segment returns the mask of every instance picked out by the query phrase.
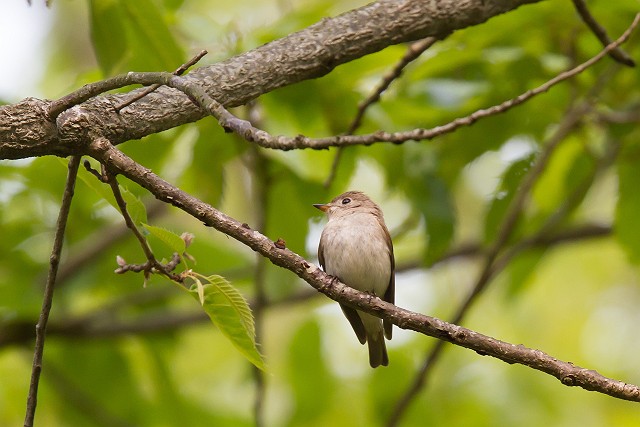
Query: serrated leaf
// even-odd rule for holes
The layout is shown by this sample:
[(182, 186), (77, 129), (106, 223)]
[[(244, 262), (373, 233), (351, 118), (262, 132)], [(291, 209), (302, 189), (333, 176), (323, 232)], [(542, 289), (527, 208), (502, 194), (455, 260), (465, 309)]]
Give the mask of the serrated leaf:
[[(261, 370), (265, 369), (264, 361), (258, 350), (255, 340), (255, 328), (252, 314), (249, 305), (240, 292), (221, 276), (214, 275), (205, 278), (210, 282), (203, 285), (204, 302), (202, 304), (203, 308), (214, 324), (249, 361)], [(195, 299), (200, 300), (199, 291), (196, 284), (189, 291)]]
[(174, 252), (179, 254), (183, 254), (186, 250), (186, 245), (183, 239), (178, 235), (168, 230), (161, 227), (153, 226), (143, 223), (144, 228), (149, 231), (149, 233), (160, 240), (164, 243)]

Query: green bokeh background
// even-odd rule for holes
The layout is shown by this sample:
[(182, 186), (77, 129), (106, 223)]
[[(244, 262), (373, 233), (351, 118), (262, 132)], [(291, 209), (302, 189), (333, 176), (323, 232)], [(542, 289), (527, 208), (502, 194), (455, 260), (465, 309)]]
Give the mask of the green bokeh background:
[[(447, 320), (473, 285), (482, 264), (480, 257), (441, 258), (467, 244), (490, 245), (498, 235), (508, 202), (573, 102), (581, 102), (603, 74), (609, 76), (594, 101), (595, 109), (558, 147), (531, 192), (509, 244), (511, 248), (534, 234), (551, 215), (568, 208), (549, 235), (593, 224), (611, 229), (604, 237), (569, 241), (522, 251), (490, 284), (464, 321), (466, 327), (508, 342), (525, 345), (625, 382), (640, 384), (640, 270), (640, 196), (640, 136), (638, 121), (616, 125), (602, 120), (599, 113), (640, 111), (640, 74), (607, 58), (593, 68), (512, 110), (430, 141), (355, 147), (344, 150), (334, 182), (323, 187), (337, 150), (279, 152), (259, 150), (220, 129), (210, 118), (120, 146), (127, 154), (183, 189), (250, 226), (264, 222), (263, 233), (313, 261), (323, 219), (310, 204), (323, 202), (348, 189), (366, 190), (383, 208), (389, 227), (396, 231), (397, 305)], [(114, 275), (116, 254), (131, 262), (143, 262), (143, 254), (114, 209), (85, 180), (79, 180), (72, 207), (62, 267), (101, 244), (96, 254), (65, 273), (55, 295), (36, 420), (38, 426), (253, 426), (254, 378), (250, 365), (208, 321), (195, 301), (163, 279), (153, 277), (145, 289), (141, 275)], [(164, 0), (54, 0), (49, 13), (56, 16), (47, 41), (46, 71), (39, 86), (49, 99), (59, 97), (83, 84), (126, 71), (173, 70), (203, 48), (210, 51), (201, 64), (212, 63), (286, 35), (324, 18), (366, 4), (362, 1)], [(290, 272), (265, 263), (265, 291), (270, 302), (260, 322), (261, 348), (267, 363), (264, 415), (267, 426), (383, 426), (436, 340), (397, 329), (389, 345), (391, 365), (385, 369), (370, 370), (365, 347), (360, 346), (336, 304), (313, 291)], [(514, 97), (599, 52), (601, 46), (567, 1), (533, 4), (449, 36), (411, 64), (366, 116), (361, 132), (432, 127)], [(402, 420), (401, 426), (636, 426), (640, 421), (639, 405), (560, 384), (554, 377), (517, 365), (511, 365), (448, 345), (427, 383)], [(59, 158), (42, 158), (0, 163), (0, 425), (22, 425), (31, 367), (33, 341), (24, 338), (36, 322), (66, 167)], [(304, 82), (261, 96), (253, 107), (263, 128), (275, 134), (321, 136), (344, 133), (362, 100), (407, 50), (402, 44), (342, 66), (321, 79)], [(258, 260), (252, 251), (173, 208), (161, 206), (142, 189), (123, 179), (120, 183), (147, 205), (151, 224), (197, 236), (190, 249), (200, 273), (223, 275), (252, 301)], [(628, 26), (640, 5), (637, 0), (589, 1), (593, 14), (615, 38)], [(634, 58), (640, 59), (637, 35), (624, 47)], [(158, 258), (171, 256), (166, 247), (151, 241)], [(173, 327), (141, 330), (175, 318)], [(113, 331), (118, 324), (130, 327), (127, 333)], [(234, 112), (245, 117), (249, 110), (243, 106)]]

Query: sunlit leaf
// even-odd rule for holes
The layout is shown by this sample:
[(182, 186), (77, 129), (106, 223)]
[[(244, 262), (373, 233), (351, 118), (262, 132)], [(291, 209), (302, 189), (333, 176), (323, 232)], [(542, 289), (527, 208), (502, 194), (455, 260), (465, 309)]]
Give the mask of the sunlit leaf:
[(134, 224), (139, 224), (147, 222), (147, 213), (146, 208), (144, 204), (139, 198), (124, 187), (120, 185), (120, 191), (126, 203), (127, 211), (133, 220)]
[(142, 224), (149, 233), (157, 238), (167, 245), (172, 251), (182, 255), (186, 249), (186, 245), (184, 240), (178, 235), (166, 229), (161, 227), (153, 226), (146, 224)]
[[(265, 370), (264, 360), (258, 350), (255, 338), (255, 327), (250, 307), (240, 292), (222, 277), (213, 275), (205, 278), (209, 283), (203, 284), (204, 301), (202, 305), (205, 311), (212, 321), (240, 352), (252, 363), (260, 369)], [(190, 292), (196, 299), (200, 300), (200, 292), (197, 285), (193, 285)]]
[[(121, 185), (119, 185), (120, 192), (126, 204), (128, 214), (130, 215), (135, 225), (136, 224), (147, 222), (147, 214), (145, 205), (137, 196), (133, 194), (126, 188)], [(116, 211), (120, 213), (120, 209), (115, 199), (111, 188), (108, 184), (101, 182), (94, 176), (87, 172), (81, 171), (78, 175), (81, 181), (83, 182), (97, 194), (109, 203)]]
[(204, 291), (204, 286), (201, 280), (197, 277), (192, 277), (195, 283), (197, 293), (200, 304), (204, 306), (205, 302)]

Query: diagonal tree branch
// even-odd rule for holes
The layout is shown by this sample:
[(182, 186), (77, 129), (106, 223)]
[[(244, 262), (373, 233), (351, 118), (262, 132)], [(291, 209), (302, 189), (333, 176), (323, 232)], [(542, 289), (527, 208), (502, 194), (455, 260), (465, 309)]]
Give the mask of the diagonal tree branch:
[(494, 357), (509, 363), (518, 363), (552, 375), (568, 386), (577, 386), (627, 400), (640, 401), (640, 387), (607, 378), (594, 371), (578, 367), (570, 363), (560, 361), (540, 351), (503, 342), (467, 329), (424, 315), (406, 310), (383, 301), (378, 298), (349, 288), (293, 252), (275, 243), (263, 235), (166, 182), (149, 170), (136, 163), (114, 147), (107, 140), (100, 138), (91, 143), (91, 154), (101, 162), (108, 162), (112, 168), (150, 191), (158, 198), (178, 207), (204, 223), (226, 234), (263, 255), (276, 265), (290, 270), (312, 286), (332, 299), (390, 321), (401, 328), (412, 330)]
[[(611, 44), (611, 40), (606, 31), (596, 20), (590, 12), (586, 4), (585, 0), (572, 0), (577, 11), (585, 23), (601, 42), (605, 46)], [(623, 64), (631, 67), (635, 67), (635, 62), (625, 51), (620, 48), (614, 48), (609, 54), (613, 59)]]
[[(202, 311), (192, 312), (162, 312), (143, 315), (131, 321), (119, 322), (115, 314), (122, 310), (152, 302), (164, 301), (172, 294), (168, 288), (148, 290), (137, 294), (129, 294), (106, 304), (88, 314), (67, 318), (49, 323), (47, 330), (47, 337), (55, 336), (69, 339), (96, 338), (107, 338), (130, 334), (147, 334), (179, 329), (196, 323), (211, 321)], [(533, 248), (547, 248), (562, 244), (611, 236), (612, 227), (598, 224), (586, 224), (549, 235), (537, 235), (525, 240), (514, 249), (514, 254)], [(27, 343), (36, 336), (30, 320), (13, 319), (0, 324), (0, 347)], [(321, 296), (310, 287), (297, 293), (274, 300), (268, 300), (268, 309), (293, 305)], [(449, 261), (453, 258), (478, 256), (483, 254), (482, 246), (478, 243), (464, 245), (439, 259), (436, 263)], [(397, 271), (404, 271), (421, 268), (422, 264), (417, 261), (398, 265)], [(257, 301), (253, 300), (249, 304), (253, 307)]]
[(438, 40), (432, 36), (428, 38), (414, 42), (408, 47), (406, 52), (397, 64), (386, 74), (378, 85), (367, 98), (358, 105), (358, 110), (346, 133), (351, 135), (361, 126), (364, 115), (368, 108), (379, 100), (383, 93), (388, 89), (392, 82), (399, 78), (406, 66), (415, 60)]

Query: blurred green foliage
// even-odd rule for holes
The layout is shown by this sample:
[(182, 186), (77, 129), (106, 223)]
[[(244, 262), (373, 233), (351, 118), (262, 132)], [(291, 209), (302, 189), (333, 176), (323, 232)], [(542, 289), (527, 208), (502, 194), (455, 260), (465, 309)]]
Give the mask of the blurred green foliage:
[[(482, 257), (441, 258), (470, 242), (486, 249), (500, 231), (506, 208), (571, 106), (589, 98), (595, 107), (572, 133), (558, 145), (527, 199), (508, 244), (510, 249), (545, 230), (544, 238), (592, 223), (612, 228), (611, 235), (526, 248), (510, 260), (467, 316), (464, 325), (496, 338), (533, 347), (614, 378), (640, 384), (639, 304), (640, 214), (639, 132), (640, 74), (606, 59), (589, 70), (516, 108), (429, 141), (344, 149), (333, 181), (325, 188), (337, 150), (277, 152), (253, 149), (246, 142), (223, 132), (211, 118), (120, 146), (129, 155), (184, 190), (248, 225), (264, 224), (262, 232), (313, 261), (322, 221), (310, 204), (325, 202), (346, 189), (363, 189), (380, 203), (396, 239), (398, 306), (448, 319), (476, 280)], [(145, 289), (141, 274), (114, 275), (117, 254), (133, 264), (145, 259), (134, 237), (126, 231), (106, 188), (82, 168), (71, 212), (62, 268), (77, 260), (56, 290), (36, 418), (38, 426), (253, 426), (254, 382), (251, 367), (188, 297), (165, 280), (154, 276)], [(311, 290), (294, 275), (269, 264), (261, 275), (254, 252), (171, 207), (162, 207), (142, 189), (121, 178), (130, 206), (144, 202), (149, 219), (138, 209), (140, 220), (176, 233), (189, 232), (196, 236), (188, 251), (197, 261), (189, 266), (202, 275), (222, 275), (252, 303), (256, 281), (263, 280), (268, 306), (261, 316), (259, 350), (266, 358), (264, 413), (267, 426), (383, 425), (414, 377), (435, 340), (397, 329), (389, 345), (391, 365), (374, 371), (367, 366), (365, 348), (360, 346), (334, 303), (321, 296), (296, 298)], [(211, 52), (202, 63), (211, 63), (291, 33), (324, 18), (363, 5), (366, 1), (308, 1), (94, 0), (83, 2), (53, 1), (50, 54), (41, 86), (52, 99), (93, 80), (127, 71), (173, 70), (202, 48)], [(567, 2), (540, 2), (453, 34), (417, 59), (366, 113), (361, 132), (433, 127), (516, 96), (597, 53), (602, 47)], [(638, 405), (567, 387), (543, 373), (486, 358), (452, 346), (445, 351), (426, 385), (403, 419), (402, 426), (632, 426), (640, 421)], [(66, 167), (58, 158), (39, 158), (0, 164), (0, 425), (18, 425), (23, 420), (32, 356), (31, 332), (37, 318)], [(247, 118), (251, 107), (265, 129), (276, 134), (322, 136), (345, 132), (360, 103), (404, 53), (406, 46), (395, 46), (340, 67), (325, 77), (272, 92), (234, 113)], [(637, 0), (601, 1), (588, 2), (593, 13), (614, 38), (626, 28), (638, 8)], [(640, 57), (637, 34), (624, 47), (637, 61)], [(171, 250), (151, 240), (158, 259), (171, 257)], [(637, 117), (628, 123), (606, 120), (616, 114)]]

